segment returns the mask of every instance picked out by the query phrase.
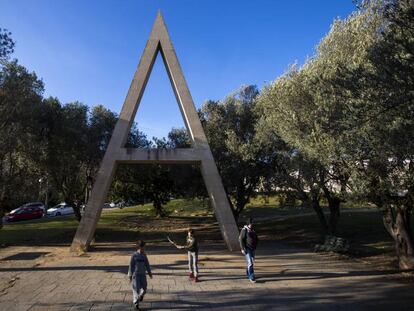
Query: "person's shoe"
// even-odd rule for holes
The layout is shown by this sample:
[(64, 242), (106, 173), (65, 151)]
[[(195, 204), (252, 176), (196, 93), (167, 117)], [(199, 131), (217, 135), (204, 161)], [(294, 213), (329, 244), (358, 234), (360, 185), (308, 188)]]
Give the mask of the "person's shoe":
[(134, 304), (136, 310), (139, 310), (139, 303), (137, 302), (135, 303)]
[(194, 279), (194, 274), (193, 273), (189, 273), (189, 278), (190, 280)]
[(200, 282), (199, 278), (198, 277), (194, 277), (194, 279), (193, 279), (195, 283)]
[(256, 283), (256, 279), (255, 278), (251, 278), (249, 279), (251, 283)]

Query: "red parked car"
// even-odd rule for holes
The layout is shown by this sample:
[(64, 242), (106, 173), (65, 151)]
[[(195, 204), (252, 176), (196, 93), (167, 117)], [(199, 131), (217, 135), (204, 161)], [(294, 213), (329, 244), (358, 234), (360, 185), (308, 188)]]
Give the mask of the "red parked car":
[(11, 222), (23, 220), (27, 220), (39, 218), (42, 218), (44, 214), (44, 210), (40, 207), (35, 206), (31, 207), (21, 208), (14, 210), (5, 216), (5, 220), (8, 222)]

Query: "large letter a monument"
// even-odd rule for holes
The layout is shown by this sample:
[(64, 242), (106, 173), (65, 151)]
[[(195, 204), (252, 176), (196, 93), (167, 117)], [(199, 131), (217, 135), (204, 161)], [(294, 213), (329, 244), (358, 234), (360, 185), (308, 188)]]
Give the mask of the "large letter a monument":
[[(238, 229), (231, 210), (221, 179), (187, 85), (161, 13), (158, 13), (148, 41), (132, 81), (118, 120), (94, 183), (91, 194), (84, 213), (72, 243), (71, 252), (87, 251), (93, 239), (97, 224), (117, 165), (121, 163), (140, 164), (156, 163), (163, 164), (196, 163), (200, 164), (202, 175), (224, 239), (230, 251), (238, 249)], [(191, 148), (163, 149), (137, 149), (124, 147), (137, 110), (158, 53), (161, 54), (186, 126), (192, 142)]]

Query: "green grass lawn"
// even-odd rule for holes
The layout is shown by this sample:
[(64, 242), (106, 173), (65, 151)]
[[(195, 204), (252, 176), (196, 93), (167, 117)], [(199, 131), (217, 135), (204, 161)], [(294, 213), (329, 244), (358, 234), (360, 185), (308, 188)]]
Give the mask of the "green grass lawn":
[[(62, 217), (45, 218), (40, 220), (28, 221), (4, 225), (0, 232), (0, 245), (65, 245), (71, 243), (77, 227), (78, 223), (74, 216)], [(122, 209), (104, 209), (98, 224), (96, 236), (101, 240), (110, 241), (133, 240), (137, 238), (137, 229), (131, 226), (127, 221), (132, 217), (149, 217), (154, 216), (152, 204), (146, 204)], [(212, 212), (207, 203), (201, 200), (189, 200), (177, 199), (169, 202), (165, 207), (168, 215), (173, 216), (177, 215), (186, 217), (197, 216), (212, 216)]]
[(69, 242), (75, 231), (78, 223), (74, 217), (72, 216), (68, 217), (53, 218), (42, 220), (17, 223), (16, 224), (4, 225), (0, 232), (0, 244), (8, 246), (11, 245), (27, 245), (64, 244)]
[[(73, 215), (68, 217), (58, 217), (32, 221), (27, 221), (4, 226), (0, 233), (0, 245), (52, 245), (69, 244), (74, 236), (78, 223)], [(306, 232), (309, 237), (319, 236), (319, 224), (311, 209), (304, 209), (300, 206), (288, 207), (281, 207), (276, 196), (269, 197), (266, 204), (263, 196), (256, 196), (247, 206), (240, 219), (252, 216), (261, 218), (290, 215), (298, 215), (311, 212), (313, 215), (295, 218), (295, 221), (289, 220), (278, 222), (276, 228), (283, 224), (286, 232), (296, 232), (296, 229)], [(130, 219), (135, 217), (154, 217), (154, 210), (152, 204), (146, 204), (122, 209), (104, 209), (97, 227), (97, 237), (105, 241), (115, 241), (137, 239), (137, 227), (131, 226)], [(198, 200), (174, 199), (164, 206), (169, 217), (213, 217), (213, 212), (207, 200)], [(340, 234), (353, 240), (358, 232), (364, 231), (363, 238), (372, 231), (381, 230), (381, 237), (384, 237), (384, 230), (379, 216), (365, 218), (364, 213), (359, 216), (350, 224), (348, 220), (349, 215), (343, 213), (340, 223)]]
[[(151, 239), (155, 242), (165, 238), (166, 233), (178, 229), (182, 230), (187, 226), (204, 222), (210, 222), (214, 220), (212, 211), (206, 201), (177, 199), (168, 203), (165, 208), (169, 217), (165, 219), (155, 219), (152, 204), (139, 205), (122, 209), (105, 209), (99, 221), (96, 233), (96, 241), (101, 242), (133, 241), (139, 238)], [(322, 240), (322, 234), (318, 220), (311, 209), (304, 209), (299, 206), (287, 208), (278, 206), (275, 199), (269, 200), (269, 204), (261, 204), (261, 198), (256, 198), (246, 207), (241, 219), (251, 216), (261, 218), (257, 228), (262, 240), (276, 240), (311, 248)], [(394, 252), (392, 240), (384, 228), (381, 214), (375, 210), (369, 211), (356, 211), (349, 209), (343, 211), (340, 218), (337, 235), (348, 239), (351, 244), (351, 255), (363, 258), (373, 257), (385, 254), (392, 256)], [(42, 219), (37, 221), (29, 221), (4, 226), (0, 233), (0, 245), (70, 245), (79, 222), (73, 216)], [(288, 216), (292, 214), (296, 217), (280, 220), (273, 220), (279, 216)]]
[[(46, 244), (50, 245), (69, 244), (74, 236), (78, 224), (73, 215), (69, 217), (61, 217), (51, 218), (33, 221), (27, 221), (4, 226), (0, 233), (0, 245), (42, 245)], [(132, 217), (141, 216), (151, 217), (154, 216), (154, 210), (152, 204), (147, 204), (121, 209), (105, 209), (98, 224), (97, 236), (107, 241), (128, 240), (136, 238), (136, 229), (127, 224), (127, 219)], [(269, 217), (300, 214), (306, 212), (312, 212), (312, 210), (304, 209), (298, 204), (293, 207), (280, 207), (278, 196), (270, 196), (267, 202), (262, 194), (251, 200), (242, 216), (248, 216)], [(194, 199), (190, 200), (182, 199), (174, 199), (164, 206), (166, 212), (169, 217), (179, 216), (182, 217), (213, 217), (214, 213), (207, 200)], [(311, 217), (312, 221), (316, 221), (316, 218)]]

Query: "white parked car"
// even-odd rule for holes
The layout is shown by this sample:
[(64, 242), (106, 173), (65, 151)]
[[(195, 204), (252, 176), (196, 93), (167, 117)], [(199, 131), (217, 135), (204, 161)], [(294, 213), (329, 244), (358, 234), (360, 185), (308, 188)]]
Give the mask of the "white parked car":
[(114, 205), (116, 204), (112, 202), (110, 203), (104, 203), (103, 208), (112, 208), (117, 207)]
[(73, 207), (65, 203), (61, 203), (47, 210), (47, 216), (57, 216), (73, 214), (74, 212)]

